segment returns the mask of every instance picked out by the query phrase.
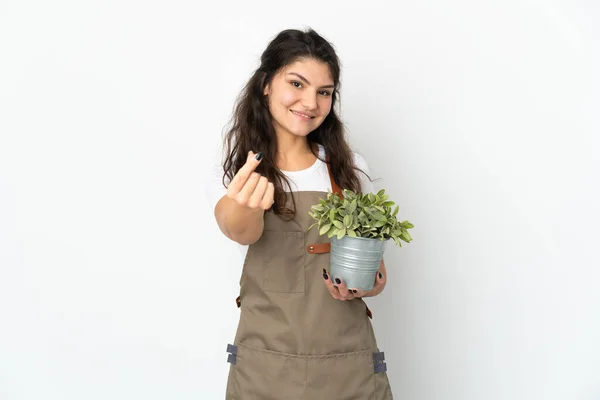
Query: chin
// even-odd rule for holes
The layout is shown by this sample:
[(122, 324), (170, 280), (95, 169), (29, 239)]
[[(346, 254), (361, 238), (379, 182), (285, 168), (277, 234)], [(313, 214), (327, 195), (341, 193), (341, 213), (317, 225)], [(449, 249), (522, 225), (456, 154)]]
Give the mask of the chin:
[(312, 131), (290, 131), (293, 135), (297, 136), (304, 137), (308, 136)]

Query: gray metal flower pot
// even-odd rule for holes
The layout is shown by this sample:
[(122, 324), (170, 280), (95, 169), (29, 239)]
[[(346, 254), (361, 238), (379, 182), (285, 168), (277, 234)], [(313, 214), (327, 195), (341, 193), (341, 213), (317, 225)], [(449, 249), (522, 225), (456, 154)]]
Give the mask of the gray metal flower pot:
[(344, 236), (341, 240), (334, 236), (330, 240), (331, 244), (330, 257), (330, 274), (333, 280), (338, 278), (344, 282), (348, 288), (356, 288), (366, 291), (371, 290), (374, 286), (376, 275), (382, 259), (388, 239), (383, 242), (379, 239), (356, 237)]

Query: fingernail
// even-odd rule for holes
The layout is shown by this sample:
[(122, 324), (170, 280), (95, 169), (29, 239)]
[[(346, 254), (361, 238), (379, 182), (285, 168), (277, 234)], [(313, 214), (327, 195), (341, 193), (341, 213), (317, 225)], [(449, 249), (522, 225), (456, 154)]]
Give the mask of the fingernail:
[(348, 292), (351, 293), (352, 293), (352, 290), (348, 289)]
[(381, 272), (379, 272), (379, 278), (382, 279), (382, 277), (383, 277)]
[(262, 152), (260, 152), (256, 154), (255, 158), (257, 161), (261, 160), (263, 156)]
[(323, 273), (323, 278), (326, 280), (328, 280), (328, 275), (325, 273)]
[(341, 284), (341, 280), (339, 278), (335, 278), (335, 282), (338, 284)]
[(357, 290), (353, 290), (353, 293), (357, 293)]
[(323, 274), (327, 273), (326, 272), (326, 270), (324, 267), (323, 269)]

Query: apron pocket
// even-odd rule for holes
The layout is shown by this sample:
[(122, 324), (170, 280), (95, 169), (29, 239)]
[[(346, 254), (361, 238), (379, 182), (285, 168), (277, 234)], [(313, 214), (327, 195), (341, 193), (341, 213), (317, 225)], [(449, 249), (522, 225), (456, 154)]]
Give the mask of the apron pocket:
[(279, 400), (283, 398), (293, 400), (305, 399), (304, 392), (306, 373), (306, 362), (303, 357), (270, 351), (239, 344), (236, 365), (232, 365), (232, 369), (235, 369), (235, 387), (243, 400)]
[(263, 235), (260, 246), (255, 249), (257, 253), (262, 259), (262, 287), (264, 291), (270, 292), (293, 293), (303, 293), (305, 290), (305, 259), (306, 253), (304, 245), (305, 240), (304, 236), (304, 232), (292, 231), (263, 231)]
[(360, 351), (358, 352), (345, 353), (322, 356), (308, 357), (308, 377), (306, 399), (318, 399), (371, 400), (375, 391), (373, 351)]

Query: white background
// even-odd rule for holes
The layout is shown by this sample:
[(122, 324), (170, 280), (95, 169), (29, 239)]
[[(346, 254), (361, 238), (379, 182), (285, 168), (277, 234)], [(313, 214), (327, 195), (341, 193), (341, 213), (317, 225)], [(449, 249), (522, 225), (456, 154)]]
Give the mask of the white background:
[(369, 301), (380, 346), (386, 353), (390, 381), (397, 400), (591, 400), (600, 398), (599, 181), (600, 8), (596, 1), (442, 1), (294, 2), (102, 1), (4, 1), (0, 3), (0, 400), (223, 399), (227, 373), (225, 345), (233, 340), (239, 312), (235, 305), (241, 266), (236, 246), (219, 232), (203, 189), (237, 94), (253, 71), (266, 44), (280, 29), (312, 27), (333, 42), (343, 63), (342, 109), (352, 147), (364, 156), (378, 182), (401, 207), (400, 216), (414, 223), (412, 243), (386, 251), (390, 282), (382, 295)]

